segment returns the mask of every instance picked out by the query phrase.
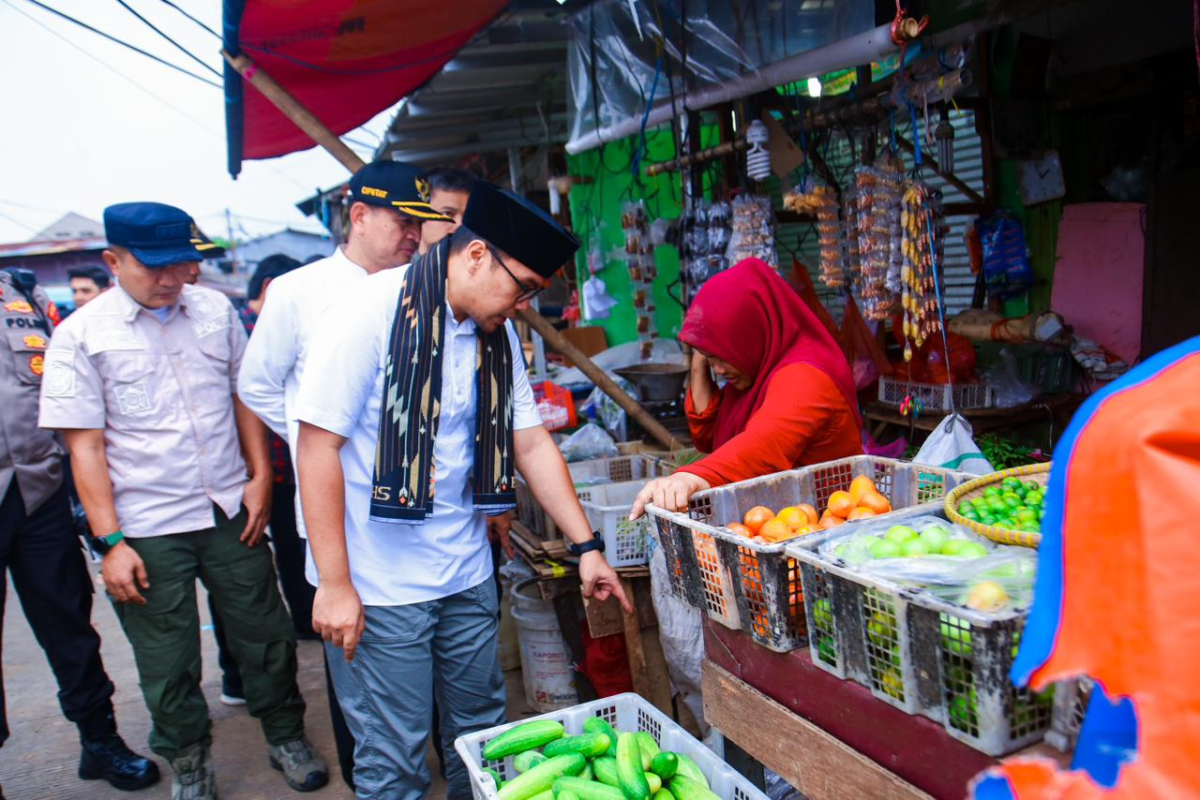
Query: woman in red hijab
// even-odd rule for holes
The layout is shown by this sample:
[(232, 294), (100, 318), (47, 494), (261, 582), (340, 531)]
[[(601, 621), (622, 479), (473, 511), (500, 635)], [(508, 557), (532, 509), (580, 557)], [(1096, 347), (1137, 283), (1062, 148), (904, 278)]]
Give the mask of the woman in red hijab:
[[(693, 348), (691, 379), (685, 407), (695, 447), (709, 456), (647, 485), (637, 499), (632, 516), (638, 517), (649, 502), (668, 510), (685, 510), (692, 494), (716, 486), (862, 453), (861, 424), (851, 372), (843, 354), (829, 332), (783, 279), (761, 260), (749, 258), (709, 280), (699, 292), (686, 317), (679, 339)], [(719, 389), (712, 373), (725, 381)]]

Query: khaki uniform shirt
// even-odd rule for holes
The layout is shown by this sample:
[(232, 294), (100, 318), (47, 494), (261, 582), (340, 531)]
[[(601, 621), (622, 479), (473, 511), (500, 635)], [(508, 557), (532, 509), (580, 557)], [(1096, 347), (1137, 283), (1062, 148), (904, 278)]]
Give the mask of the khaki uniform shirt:
[(0, 270), (0, 335), (5, 336), (5, 344), (0, 345), (0, 426), (0, 498), (4, 497), (15, 479), (23, 500), (26, 513), (31, 514), (56, 492), (62, 484), (64, 450), (55, 435), (38, 427), (39, 394), (44, 368), (44, 355), (56, 313), (43, 291), (36, 287), (32, 293), (36, 306), (17, 289), (8, 273)]
[(40, 420), (43, 429), (103, 429), (117, 517), (124, 535), (137, 538), (213, 528), (213, 503), (231, 518), (239, 512), (247, 476), (235, 421), (233, 399), (247, 337), (231, 304), (222, 294), (201, 287), (185, 286), (179, 302), (167, 312), (165, 324), (117, 286), (88, 303), (56, 329), (47, 351)]

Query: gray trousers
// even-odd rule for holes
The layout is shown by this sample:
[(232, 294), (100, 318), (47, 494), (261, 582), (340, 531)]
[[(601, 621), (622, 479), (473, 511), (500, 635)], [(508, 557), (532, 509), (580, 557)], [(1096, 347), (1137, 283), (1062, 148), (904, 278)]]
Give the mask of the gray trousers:
[(456, 738), (506, 722), (506, 689), (498, 660), (497, 596), (493, 581), (487, 580), (475, 587), (439, 600), (401, 606), (366, 606), (365, 629), (353, 661), (346, 662), (343, 651), (326, 643), (329, 666), (339, 702), (355, 741), (354, 780), (358, 797), (392, 800), (418, 800), (427, 794), (431, 782), (426, 757), (434, 694), (440, 709), (449, 799), (472, 797), (467, 772), (453, 745)]

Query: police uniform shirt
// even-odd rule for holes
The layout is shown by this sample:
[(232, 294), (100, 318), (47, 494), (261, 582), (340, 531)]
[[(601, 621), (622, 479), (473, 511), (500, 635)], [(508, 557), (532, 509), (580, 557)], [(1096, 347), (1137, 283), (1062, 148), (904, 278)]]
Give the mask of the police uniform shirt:
[(234, 416), (236, 377), (247, 339), (231, 302), (217, 291), (186, 285), (178, 303), (162, 312), (163, 321), (116, 286), (75, 312), (55, 330), (46, 354), (39, 425), (52, 429), (102, 429), (118, 521), (127, 537), (148, 537), (213, 528), (213, 503), (231, 518), (239, 512), (247, 476)]
[[(471, 486), (477, 406), (475, 372), (480, 346), (475, 324), (470, 318), (458, 323), (449, 307), (446, 319), (440, 413), (433, 455), (436, 488), (432, 516), (419, 525), (386, 524), (368, 519), (388, 346), (400, 291), (407, 266), (378, 273), (355, 283), (314, 334), (311, 351), (300, 388), (296, 414), (299, 420), (348, 438), (340, 453), (345, 483), (345, 536), (352, 581), (365, 605), (394, 606), (440, 599), (492, 579), (492, 562), (484, 515), (473, 508)], [(512, 324), (506, 325), (513, 356), (513, 426), (515, 431), (542, 425), (526, 372), (523, 354)], [(318, 577), (310, 550), (308, 557), (308, 580), (317, 586)]]
[(0, 361), (0, 455), (0, 498), (5, 496), (14, 480), (20, 491), (27, 513), (31, 514), (60, 488), (63, 478), (62, 460), (65, 452), (55, 434), (38, 428), (39, 393), (43, 378), (45, 353), (56, 316), (53, 306), (40, 288), (33, 289), (33, 303), (15, 286), (10, 275), (0, 269), (0, 326), (7, 343)]

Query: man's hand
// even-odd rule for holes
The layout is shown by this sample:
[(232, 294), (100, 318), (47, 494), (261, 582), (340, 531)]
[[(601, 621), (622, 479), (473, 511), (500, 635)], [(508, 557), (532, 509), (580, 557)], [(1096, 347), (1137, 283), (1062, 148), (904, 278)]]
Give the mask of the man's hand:
[(653, 480), (646, 485), (637, 497), (630, 515), (630, 520), (639, 519), (643, 514), (646, 505), (653, 504), (667, 511), (682, 511), (687, 509), (689, 499), (693, 494), (711, 488), (708, 482), (690, 473), (678, 472), (670, 476)]
[(110, 549), (103, 559), (101, 571), (107, 591), (117, 602), (131, 602), (138, 605), (145, 605), (147, 601), (139, 592), (139, 588), (148, 589), (150, 585), (144, 563), (138, 553), (124, 541), (120, 541)]
[(516, 557), (515, 549), (510, 540), (510, 532), (512, 517), (511, 511), (487, 518), (487, 529), (489, 542), (499, 542), (502, 548), (511, 560)]
[(583, 554), (580, 560), (579, 571), (584, 596), (602, 602), (613, 596), (619, 600), (626, 614), (633, 614), (633, 609), (626, 595), (619, 577), (600, 552), (594, 550)]
[(322, 580), (315, 593), (312, 617), (314, 630), (326, 641), (344, 650), (346, 661), (352, 660), (365, 626), (365, 617), (361, 599), (351, 583), (331, 583)]
[(246, 526), (239, 539), (249, 547), (255, 547), (262, 538), (270, 517), (272, 500), (273, 475), (269, 471), (263, 476), (257, 476), (249, 480), (244, 489), (243, 504), (247, 510), (248, 517)]

